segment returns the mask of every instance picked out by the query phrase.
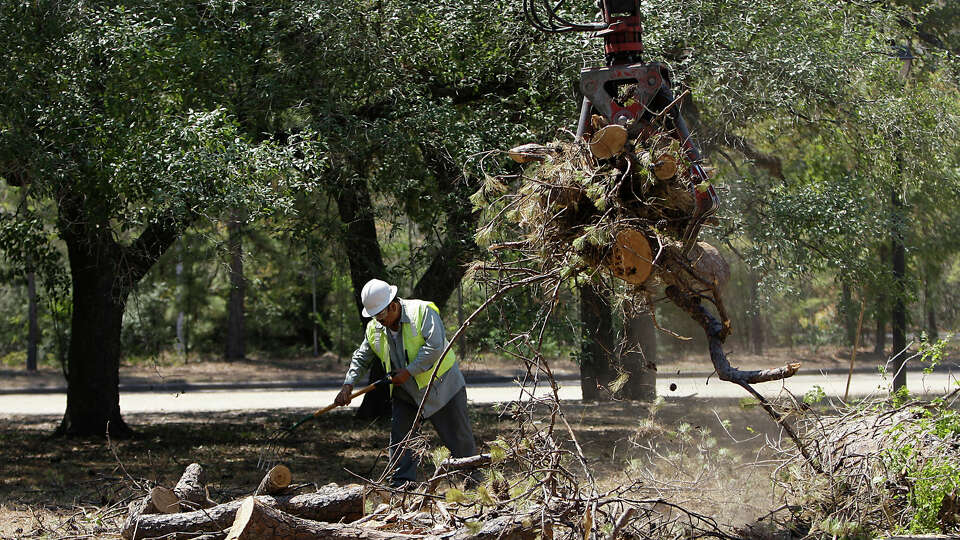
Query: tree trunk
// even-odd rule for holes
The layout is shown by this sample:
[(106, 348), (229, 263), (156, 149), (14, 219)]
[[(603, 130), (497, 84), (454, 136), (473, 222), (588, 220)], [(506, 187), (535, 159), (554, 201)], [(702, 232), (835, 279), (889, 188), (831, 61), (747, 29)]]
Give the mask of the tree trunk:
[(386, 269), (377, 237), (372, 200), (366, 183), (360, 179), (344, 185), (337, 194), (338, 211), (340, 218), (346, 229), (342, 241), (349, 263), (351, 280), (353, 287), (357, 314), (361, 319), (361, 323), (365, 322), (360, 314), (362, 309), (360, 293), (367, 281), (375, 278), (386, 279)]
[(37, 368), (38, 345), (39, 339), (38, 311), (35, 274), (30, 267), (30, 259), (28, 255), (27, 261), (28, 265), (27, 278), (28, 312), (28, 330), (26, 368), (27, 372), (35, 372)]
[(446, 155), (445, 151), (440, 151), (426, 145), (421, 146), (426, 162), (438, 185), (438, 191), (446, 197), (443, 201), (445, 233), (429, 266), (421, 275), (412, 292), (415, 298), (433, 301), (442, 312), (453, 293), (458, 287), (469, 265), (479, 253), (479, 249), (474, 240), (475, 229), (479, 215), (468, 201), (474, 189), (462, 180), (462, 169)]
[[(362, 305), (360, 293), (368, 280), (376, 278), (382, 279), (386, 278), (386, 271), (377, 237), (371, 197), (365, 182), (358, 180), (343, 186), (337, 195), (338, 211), (342, 222), (346, 228), (343, 243), (348, 258), (357, 314), (361, 321), (361, 325), (366, 324), (361, 315)], [(392, 410), (389, 389), (379, 387), (365, 395), (356, 413), (359, 418), (367, 419), (378, 418), (389, 418)], [(372, 362), (368, 385), (386, 376), (380, 362)]]
[(621, 355), (621, 366), (629, 374), (629, 378), (619, 393), (623, 398), (651, 402), (656, 398), (657, 362), (657, 341), (656, 330), (651, 316), (646, 313), (639, 313), (626, 320), (624, 325), (625, 343), (624, 349)]
[(115, 242), (111, 225), (98, 215), (95, 200), (71, 189), (72, 185), (67, 184), (58, 193), (58, 230), (67, 247), (72, 283), (72, 317), (66, 364), (67, 402), (65, 413), (56, 434), (73, 436), (104, 436), (107, 432), (114, 437), (130, 435), (131, 431), (121, 416), (119, 404), (119, 365), (121, 353), (121, 330), (125, 304), (132, 289), (176, 239), (187, 222), (170, 216), (157, 216), (128, 247)]
[[(886, 347), (886, 331), (888, 312), (886, 286), (881, 286), (877, 292), (875, 309), (876, 323), (874, 351), (875, 354), (884, 355)], [(883, 243), (879, 248), (880, 268), (887, 266), (889, 257), (887, 244)]]
[(177, 285), (177, 307), (178, 311), (175, 330), (177, 339), (175, 347), (176, 351), (186, 359), (188, 352), (188, 346), (185, 329), (185, 324), (184, 297), (186, 286), (184, 272), (184, 248), (182, 238), (178, 243), (177, 251), (178, 259), (175, 269)]
[(66, 237), (72, 280), (72, 303), (73, 307), (67, 365), (67, 406), (57, 433), (71, 435), (90, 435), (103, 436), (109, 431), (110, 436), (125, 436), (131, 433), (120, 414), (119, 399), (119, 374), (121, 324), (129, 289), (118, 285), (117, 269), (120, 264), (120, 248), (101, 233), (91, 238)]
[(903, 213), (903, 204), (898, 190), (894, 189), (891, 194), (891, 199), (893, 214), (891, 237), (892, 269), (894, 284), (894, 299), (891, 316), (893, 357), (891, 366), (895, 373), (892, 390), (895, 392), (906, 386), (906, 373), (902, 368), (907, 356), (905, 352), (906, 345), (906, 269), (904, 235), (905, 224)]
[(939, 277), (939, 273), (935, 270), (928, 271), (924, 281), (924, 317), (926, 324), (926, 331), (929, 342), (936, 342), (939, 338), (939, 332), (937, 326), (936, 308), (937, 304), (936, 300)]
[(209, 508), (216, 505), (209, 497), (204, 471), (201, 465), (197, 463), (192, 463), (187, 467), (173, 490), (178, 499), (188, 508)]
[(229, 361), (236, 360), (241, 360), (245, 358), (244, 311), (246, 284), (243, 267), (243, 256), (242, 247), (243, 225), (241, 216), (235, 214), (228, 224), (228, 243), (230, 259), (230, 282), (231, 286), (228, 303), (227, 324), (226, 328), (225, 359)]
[(346, 524), (318, 522), (287, 514), (258, 501), (253, 497), (248, 497), (242, 503), (236, 514), (236, 518), (227, 536), (227, 540), (238, 540), (291, 539), (306, 538), (328, 540), (386, 540), (408, 537), (391, 531), (379, 531)]
[(842, 284), (841, 301), (841, 316), (844, 330), (845, 344), (849, 346), (853, 346), (856, 339), (858, 315), (853, 300), (851, 287), (848, 281), (843, 280)]
[(600, 387), (607, 387), (612, 379), (609, 361), (613, 351), (613, 340), (612, 319), (610, 307), (594, 285), (587, 283), (579, 285), (580, 299), (580, 315), (583, 332), (581, 344), (580, 366), (582, 399), (586, 401), (609, 399), (609, 392), (601, 392)]

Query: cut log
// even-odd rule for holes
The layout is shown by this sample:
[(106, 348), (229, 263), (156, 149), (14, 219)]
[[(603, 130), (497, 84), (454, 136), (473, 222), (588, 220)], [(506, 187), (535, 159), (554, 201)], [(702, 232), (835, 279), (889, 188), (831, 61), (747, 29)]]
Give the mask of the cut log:
[(290, 485), (292, 478), (291, 470), (280, 463), (269, 470), (260, 483), (255, 494), (276, 494), (282, 492)]
[[(128, 507), (128, 515), (124, 522), (122, 530), (125, 531), (134, 529), (142, 516), (161, 513), (167, 514), (179, 512), (179, 506), (177, 498), (172, 490), (160, 486), (156, 486), (144, 497), (138, 500), (132, 501)], [(162, 512), (160, 508), (164, 509)]]
[(627, 137), (627, 129), (622, 126), (615, 124), (611, 124), (600, 129), (594, 134), (590, 141), (589, 146), (591, 152), (597, 159), (606, 159), (620, 153), (626, 143)]
[(179, 499), (182, 506), (190, 509), (205, 508), (209, 508), (216, 505), (215, 501), (210, 500), (206, 485), (205, 474), (201, 465), (197, 463), (193, 463), (188, 466), (175, 487), (173, 491)]
[(389, 531), (382, 531), (345, 524), (320, 522), (301, 518), (288, 514), (264, 504), (253, 497), (247, 497), (242, 503), (237, 511), (235, 520), (227, 536), (227, 540), (289, 540), (302, 538), (340, 540), (366, 539), (371, 540), (402, 538), (423, 538), (423, 535), (407, 535)]
[[(298, 495), (256, 496), (257, 501), (285, 512), (302, 518), (317, 521), (353, 521), (362, 517), (364, 505), (363, 487), (355, 485), (342, 487), (334, 486), (326, 486), (317, 492)], [(148, 515), (131, 513), (125, 523), (120, 535), (126, 539), (138, 539), (169, 535), (175, 533), (215, 533), (230, 527), (234, 520), (241, 501), (232, 501), (206, 509), (167, 515), (154, 514)]]
[(632, 229), (624, 229), (618, 233), (612, 252), (608, 267), (613, 275), (631, 284), (643, 284), (649, 277), (652, 271), (653, 255), (649, 242), (642, 232)]
[(652, 166), (655, 176), (661, 180), (668, 180), (676, 176), (678, 168), (676, 157), (669, 153), (664, 153), (658, 157)]

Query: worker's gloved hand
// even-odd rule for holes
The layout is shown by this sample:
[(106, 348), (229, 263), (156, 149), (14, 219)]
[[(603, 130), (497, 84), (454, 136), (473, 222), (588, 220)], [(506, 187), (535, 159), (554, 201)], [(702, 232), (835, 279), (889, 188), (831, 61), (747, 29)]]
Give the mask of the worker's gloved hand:
[(403, 369), (396, 372), (392, 373), (391, 382), (395, 385), (401, 385), (410, 379), (411, 375), (407, 369)]
[(351, 394), (353, 390), (353, 386), (348, 384), (344, 384), (341, 390), (335, 398), (334, 403), (338, 406), (343, 406), (348, 405), (351, 401)]

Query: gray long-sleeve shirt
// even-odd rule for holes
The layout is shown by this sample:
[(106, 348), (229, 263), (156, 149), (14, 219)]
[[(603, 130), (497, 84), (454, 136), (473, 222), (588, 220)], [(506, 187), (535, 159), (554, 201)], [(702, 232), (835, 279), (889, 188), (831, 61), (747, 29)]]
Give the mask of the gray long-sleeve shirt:
[[(416, 406), (421, 402), (426, 389), (421, 390), (414, 378), (418, 374), (431, 371), (447, 344), (444, 325), (438, 313), (428, 308), (420, 332), (425, 341), (419, 350), (415, 359), (408, 363), (403, 343), (402, 331), (395, 334), (387, 329), (392, 370), (407, 369), (412, 375), (409, 380), (393, 391), (398, 399), (411, 399)], [(434, 383), (424, 407), (424, 418), (428, 418), (445, 405), (466, 385), (457, 361), (440, 377)], [(353, 353), (350, 366), (343, 383), (352, 385), (369, 371), (371, 362), (379, 360), (365, 337), (358, 349)], [(404, 300), (400, 299), (401, 309), (400, 325), (413, 323)]]

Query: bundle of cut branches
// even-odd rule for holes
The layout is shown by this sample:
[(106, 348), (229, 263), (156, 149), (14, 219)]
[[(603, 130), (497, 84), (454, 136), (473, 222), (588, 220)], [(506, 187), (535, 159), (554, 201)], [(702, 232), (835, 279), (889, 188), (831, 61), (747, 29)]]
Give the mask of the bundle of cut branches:
[(881, 401), (862, 404), (830, 416), (809, 416), (801, 428), (805, 440), (815, 460), (820, 463), (822, 472), (812, 468), (807, 460), (792, 461), (783, 467), (777, 480), (795, 504), (794, 519), (807, 524), (815, 532), (846, 537), (910, 532), (917, 533), (960, 533), (960, 416), (955, 408), (946, 407), (944, 399), (931, 402), (912, 402), (897, 406)]
[[(626, 142), (626, 130), (611, 124), (594, 135), (593, 142), (558, 143), (548, 146), (525, 145), (511, 151), (511, 155), (528, 163), (519, 188), (511, 193), (503, 177), (491, 177), (476, 201), (481, 201), (496, 193), (507, 193), (490, 206), (499, 210), (488, 226), (507, 220), (519, 226), (523, 240), (504, 246), (534, 254), (546, 272), (553, 268), (603, 268), (627, 282), (642, 286), (652, 276), (665, 278), (669, 284), (685, 273), (676, 263), (695, 262), (703, 257), (700, 251), (688, 259), (684, 249), (694, 211), (694, 186), (689, 173), (689, 165), (678, 141), (662, 135)], [(699, 269), (705, 281), (723, 283), (729, 276), (726, 264), (711, 253), (709, 263)], [(609, 130), (622, 129), (623, 138), (610, 142)]]

